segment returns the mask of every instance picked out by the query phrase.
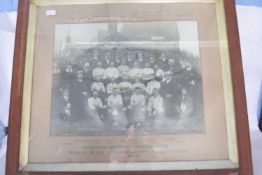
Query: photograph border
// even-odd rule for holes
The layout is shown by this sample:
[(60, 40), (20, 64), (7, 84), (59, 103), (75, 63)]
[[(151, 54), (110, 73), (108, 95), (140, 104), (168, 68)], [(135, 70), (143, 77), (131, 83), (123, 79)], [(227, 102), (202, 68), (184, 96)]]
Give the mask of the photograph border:
[[(219, 29), (220, 48), (223, 75), (224, 93), (226, 106), (227, 122), (227, 131), (229, 139), (230, 160), (237, 165), (239, 156), (239, 168), (235, 168), (231, 169), (227, 167), (223, 170), (192, 170), (184, 171), (183, 174), (201, 174), (203, 172), (206, 174), (217, 174), (217, 175), (236, 172), (245, 175), (251, 175), (252, 170), (251, 161), (249, 136), (246, 104), (242, 65), (236, 15), (235, 10), (235, 5), (234, 0), (188, 0), (183, 2), (197, 2), (216, 3)], [(73, 1), (64, 0), (52, 1), (36, 0), (30, 5), (29, 0), (20, 0), (19, 5), (16, 39), (14, 61), (11, 102), (10, 111), (9, 134), (8, 142), (7, 165), (7, 174), (25, 174), (19, 171), (27, 164), (28, 154), (30, 110), (32, 86), (34, 46), (34, 36), (36, 24), (36, 4), (41, 6), (50, 5), (66, 5), (88, 2), (83, 0)], [(148, 172), (144, 171), (144, 174), (182, 174), (180, 171), (156, 172)], [(87, 4), (106, 3), (103, 0), (93, 0)], [(138, 3), (135, 0), (129, 0), (124, 3)], [(169, 2), (182, 2), (181, 0), (166, 0)], [(105, 174), (116, 174), (116, 172), (102, 172)], [(139, 172), (123, 172), (126, 174), (135, 174)], [(112, 3), (124, 2), (118, 0), (112, 0)], [(31, 172), (26, 172), (26, 174), (38, 174)], [(155, 0), (153, 2), (159, 3), (159, 1)], [(146, 3), (143, 1), (139, 1), (139, 3)], [(68, 172), (64, 174), (73, 174)], [(162, 3), (166, 1), (160, 1)], [(55, 172), (51, 174), (57, 174)], [(87, 172), (86, 174), (91, 174)]]

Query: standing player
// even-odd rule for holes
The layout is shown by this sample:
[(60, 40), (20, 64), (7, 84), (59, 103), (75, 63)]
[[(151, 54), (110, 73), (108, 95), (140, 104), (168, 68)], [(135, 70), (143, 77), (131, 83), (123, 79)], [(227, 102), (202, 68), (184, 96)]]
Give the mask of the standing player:
[(155, 71), (150, 67), (150, 63), (148, 62), (145, 63), (145, 67), (146, 68), (142, 69), (142, 79), (146, 82), (150, 81), (150, 80), (154, 79), (155, 75), (154, 77)]
[(133, 68), (129, 71), (129, 74), (130, 78), (135, 79), (141, 79), (142, 77), (143, 72), (141, 68), (139, 68), (139, 63), (138, 62), (134, 62)]
[(93, 69), (92, 74), (94, 78), (95, 79), (99, 78), (100, 79), (105, 79), (106, 75), (105, 69), (101, 66), (103, 65), (101, 61), (98, 61), (97, 63), (97, 67)]
[(110, 64), (108, 68), (106, 68), (105, 72), (107, 79), (111, 80), (114, 79), (115, 79), (115, 80), (119, 78), (119, 71), (118, 71), (116, 67), (115, 69), (115, 62), (114, 61), (110, 61)]

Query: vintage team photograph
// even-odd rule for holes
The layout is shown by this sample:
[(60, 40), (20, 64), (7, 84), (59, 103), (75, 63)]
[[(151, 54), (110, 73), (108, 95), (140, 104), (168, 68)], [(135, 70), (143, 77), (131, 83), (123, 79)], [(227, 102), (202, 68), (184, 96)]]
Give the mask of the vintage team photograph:
[(112, 135), (125, 135), (132, 128), (135, 134), (142, 134), (146, 133), (158, 135), (175, 134), (196, 134), (205, 132), (205, 125), (203, 108), (201, 64), (197, 21), (151, 21), (149, 22), (122, 22), (75, 24), (57, 24), (55, 28), (55, 43), (53, 63), (52, 86), (51, 136), (89, 136)]

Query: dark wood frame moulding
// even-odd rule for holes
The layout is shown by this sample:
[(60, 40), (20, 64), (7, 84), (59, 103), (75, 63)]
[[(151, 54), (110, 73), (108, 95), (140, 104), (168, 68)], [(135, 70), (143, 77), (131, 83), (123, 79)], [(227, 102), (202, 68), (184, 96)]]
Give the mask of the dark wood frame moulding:
[(239, 168), (235, 169), (205, 170), (166, 171), (153, 171), (131, 172), (19, 172), (19, 156), (20, 142), (21, 124), (22, 108), (23, 86), (25, 64), (25, 60), (27, 37), (27, 31), (29, 15), (29, 8), (30, 0), (19, 0), (19, 4), (18, 13), (15, 46), (11, 94), (10, 111), (7, 155), (6, 168), (6, 175), (42, 175), (46, 174), (51, 175), (102, 175), (106, 174), (111, 175), (175, 175), (252, 175), (252, 170), (251, 151), (248, 121), (244, 83), (240, 46), (240, 42), (238, 32), (237, 20), (235, 4), (235, 0), (223, 0), (224, 4), (226, 20), (231, 68), (234, 101), (235, 105), (234, 107), (236, 116), (237, 133), (239, 160)]

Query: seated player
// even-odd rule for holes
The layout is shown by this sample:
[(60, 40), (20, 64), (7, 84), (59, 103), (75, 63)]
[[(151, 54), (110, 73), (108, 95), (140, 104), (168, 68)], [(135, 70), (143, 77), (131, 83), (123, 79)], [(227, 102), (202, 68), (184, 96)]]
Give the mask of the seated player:
[(158, 89), (154, 88), (156, 89), (153, 89), (153, 93), (151, 97), (149, 99), (148, 104), (148, 108), (147, 106), (149, 117), (156, 118), (160, 113), (164, 111), (163, 104), (163, 97), (160, 96)]
[(91, 92), (97, 91), (95, 92), (97, 92), (99, 97), (102, 97), (105, 92), (105, 87), (103, 81), (102, 83), (99, 77), (96, 77), (96, 81), (91, 84)]
[(106, 75), (105, 69), (102, 67), (102, 62), (100, 61), (97, 62), (97, 67), (93, 69), (92, 74), (94, 78), (95, 79), (99, 78), (100, 79), (105, 79)]
[(136, 78), (135, 81), (136, 82), (132, 84), (132, 87), (133, 91), (138, 87), (142, 90), (140, 91), (145, 91), (146, 89), (145, 85), (142, 83), (141, 83), (139, 78)]
[(153, 94), (153, 90), (156, 89), (158, 89), (159, 90), (161, 86), (160, 82), (156, 80), (153, 80), (148, 83), (147, 84), (146, 90), (147, 94), (152, 95)]
[(145, 62), (145, 67), (142, 71), (142, 79), (146, 81), (152, 80), (154, 77), (155, 72), (154, 71), (150, 66), (151, 65), (147, 62), (146, 64)]
[(93, 91), (93, 96), (89, 98), (88, 99), (88, 107), (91, 118), (96, 126), (102, 127), (103, 125), (102, 121), (100, 120), (103, 119), (104, 119), (103, 112), (103, 110), (107, 107), (103, 106), (102, 101), (98, 96), (98, 92), (97, 91)]
[(108, 68), (107, 67), (105, 71), (107, 79), (111, 79), (109, 80), (115, 79), (115, 81), (118, 77), (119, 79), (119, 72), (117, 68), (115, 68), (115, 62), (114, 61), (110, 61), (110, 64)]
[(143, 72), (141, 68), (139, 68), (139, 63), (137, 62), (135, 62), (133, 67), (134, 68), (130, 69), (129, 74), (130, 78), (134, 79), (138, 79), (142, 78), (142, 76)]
[(124, 91), (129, 91), (131, 89), (132, 85), (128, 80), (128, 75), (124, 75), (123, 78), (122, 82), (119, 83), (119, 85), (121, 92)]
[(116, 127), (122, 124), (123, 124), (124, 118), (121, 114), (122, 111), (121, 110), (123, 106), (123, 103), (122, 96), (118, 94), (119, 90), (118, 88), (114, 87), (112, 91), (112, 94), (108, 97), (107, 101), (109, 117), (111, 118), (113, 127)]
[(131, 69), (127, 66), (126, 61), (127, 60), (122, 60), (121, 63), (121, 65), (117, 68), (119, 72), (121, 78), (123, 78), (123, 76), (128, 76), (129, 74), (129, 70)]
[(145, 118), (145, 97), (142, 93), (142, 91), (140, 87), (136, 87), (132, 96), (131, 97), (130, 104), (130, 108), (132, 111), (132, 112), (134, 119), (135, 126), (139, 126), (143, 125)]
[(118, 91), (119, 89), (119, 85), (117, 84), (115, 79), (111, 79), (111, 82), (107, 85), (106, 90), (106, 91), (108, 94), (112, 94), (113, 93), (113, 89), (116, 88)]

